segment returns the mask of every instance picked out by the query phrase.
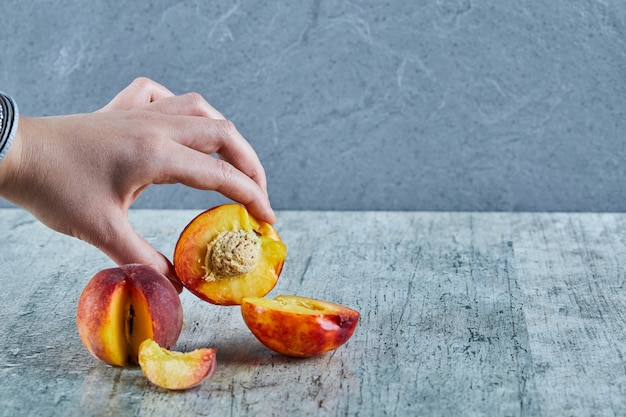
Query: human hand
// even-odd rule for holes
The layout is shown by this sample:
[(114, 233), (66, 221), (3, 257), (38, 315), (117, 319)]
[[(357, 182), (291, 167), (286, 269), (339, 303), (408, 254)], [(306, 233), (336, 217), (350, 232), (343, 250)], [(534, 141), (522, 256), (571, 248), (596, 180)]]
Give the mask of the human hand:
[(20, 117), (17, 134), (9, 151), (0, 163), (0, 196), (28, 210), (46, 225), (59, 232), (76, 237), (96, 246), (118, 264), (141, 263), (152, 266), (167, 276), (181, 289), (170, 261), (134, 231), (128, 219), (128, 208), (150, 184), (180, 183), (197, 189), (218, 191), (227, 197), (244, 205), (257, 219), (272, 223), (276, 220), (267, 195), (265, 172), (254, 150), (231, 123), (199, 95), (194, 93), (176, 96), (164, 87), (148, 79), (138, 78), (101, 109), (93, 113), (39, 118)]

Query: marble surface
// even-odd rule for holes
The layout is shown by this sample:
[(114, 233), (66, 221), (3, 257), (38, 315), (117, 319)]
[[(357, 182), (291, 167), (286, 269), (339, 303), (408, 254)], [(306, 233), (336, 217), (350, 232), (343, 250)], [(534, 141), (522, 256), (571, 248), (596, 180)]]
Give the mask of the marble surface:
[[(198, 1), (158, 0), (146, 2), (3, 0), (0, 30), (0, 88), (14, 95), (25, 114), (36, 115), (91, 111), (100, 107), (137, 75), (150, 76), (178, 93), (197, 90), (226, 115), (255, 146), (267, 170), (272, 200), (278, 209), (542, 211), (624, 211), (626, 207), (626, 150), (624, 146), (626, 95), (626, 9), (621, 2), (582, 0), (489, 0), (359, 1), (319, 0), (297, 1)], [(151, 187), (137, 203), (144, 208), (203, 208), (220, 201), (219, 197), (177, 186)]]
[[(184, 291), (182, 298), (186, 324), (176, 348), (186, 350), (202, 346), (218, 347), (218, 367), (214, 377), (195, 389), (175, 394), (150, 385), (137, 368), (112, 368), (92, 358), (80, 343), (74, 323), (76, 303), (81, 290), (94, 273), (112, 265), (99, 251), (82, 242), (50, 231), (21, 210), (0, 209), (0, 256), (2, 260), (0, 303), (0, 415), (13, 417), (38, 415), (89, 416), (217, 415), (222, 416), (393, 416), (416, 415), (441, 416), (613, 416), (626, 414), (625, 321), (626, 219), (625, 214), (370, 212), (281, 211), (276, 225), (289, 249), (284, 271), (272, 295), (283, 293), (317, 297), (356, 308), (363, 316), (350, 342), (331, 353), (305, 361), (276, 355), (257, 342), (244, 325), (237, 307), (210, 306)], [(192, 210), (169, 211), (137, 210), (130, 213), (138, 231), (164, 253), (171, 254), (181, 228), (198, 213)]]

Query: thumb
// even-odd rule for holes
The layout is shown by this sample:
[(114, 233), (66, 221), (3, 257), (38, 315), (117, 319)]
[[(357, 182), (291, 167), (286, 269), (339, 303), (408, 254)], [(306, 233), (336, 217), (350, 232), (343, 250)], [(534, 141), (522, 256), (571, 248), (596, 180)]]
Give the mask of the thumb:
[(114, 261), (118, 265), (122, 265), (134, 263), (138, 263), (150, 266), (168, 278), (172, 283), (179, 294), (183, 291), (183, 286), (176, 276), (174, 268), (172, 264), (167, 257), (158, 251), (132, 228), (127, 218), (122, 218), (116, 225), (112, 235), (100, 249)]

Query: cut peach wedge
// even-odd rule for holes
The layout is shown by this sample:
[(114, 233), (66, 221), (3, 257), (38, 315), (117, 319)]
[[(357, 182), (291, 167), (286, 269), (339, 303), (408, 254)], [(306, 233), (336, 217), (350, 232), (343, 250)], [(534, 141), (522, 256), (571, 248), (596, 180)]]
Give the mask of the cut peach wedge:
[(281, 272), (286, 255), (286, 247), (277, 232), (270, 224), (258, 221), (240, 204), (225, 204), (208, 210), (195, 217), (183, 230), (176, 244), (173, 261), (177, 277), (188, 290), (200, 298), (211, 303), (221, 305), (238, 305), (244, 297), (266, 295), (276, 284)]
[(210, 348), (202, 348), (187, 352), (176, 352), (160, 347), (158, 343), (151, 339), (147, 339), (139, 345), (138, 358), (139, 364), (143, 373), (149, 381), (158, 386), (170, 390), (184, 390), (197, 386), (205, 380), (213, 375), (216, 368), (216, 349)]
[(312, 357), (336, 349), (348, 341), (356, 328), (360, 315), (356, 310), (340, 305), (310, 298), (290, 295), (280, 295), (273, 299), (258, 297), (248, 297), (243, 299), (241, 305), (241, 311), (244, 321), (250, 330), (259, 341), (269, 348), (284, 355), (296, 357)]

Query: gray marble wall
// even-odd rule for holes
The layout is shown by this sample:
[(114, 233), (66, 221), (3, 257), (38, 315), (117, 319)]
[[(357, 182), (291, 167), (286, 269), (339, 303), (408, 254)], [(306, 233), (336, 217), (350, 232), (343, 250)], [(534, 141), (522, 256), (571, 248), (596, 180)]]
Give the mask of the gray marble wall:
[[(178, 93), (198, 91), (231, 120), (256, 148), (266, 168), (273, 205), (276, 209), (561, 210), (618, 211), (626, 210), (626, 144), (626, 2), (605, 0), (510, 0), (341, 1), (337, 0), (277, 1), (151, 1), (3, 0), (0, 12), (0, 88), (15, 96), (23, 113), (31, 116), (92, 111), (103, 105), (138, 75), (151, 77)], [(204, 208), (222, 201), (217, 195), (176, 186), (154, 186), (137, 201), (137, 207)]]

